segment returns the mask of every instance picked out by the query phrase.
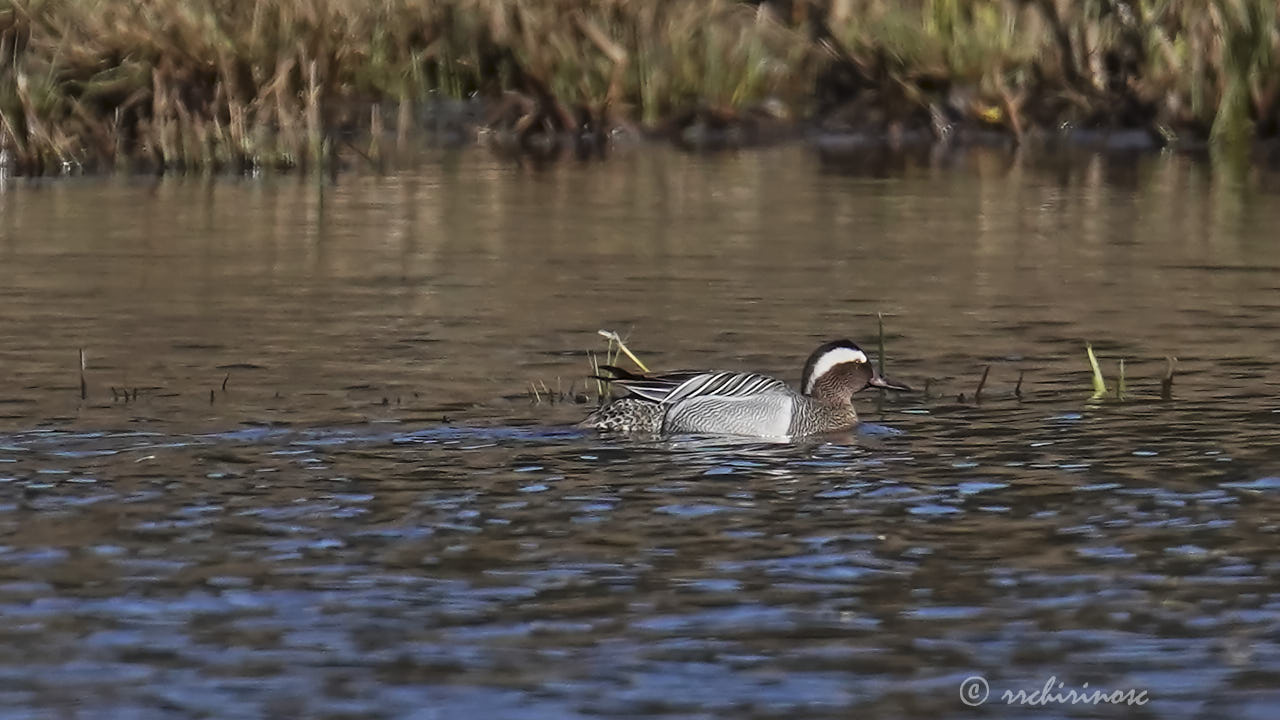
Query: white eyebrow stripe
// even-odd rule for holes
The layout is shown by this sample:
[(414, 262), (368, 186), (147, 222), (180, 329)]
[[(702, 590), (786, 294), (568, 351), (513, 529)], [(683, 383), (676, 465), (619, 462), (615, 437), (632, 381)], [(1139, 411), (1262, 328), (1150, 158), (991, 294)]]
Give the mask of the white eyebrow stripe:
[(868, 358), (862, 351), (844, 347), (836, 347), (822, 355), (815, 364), (812, 372), (805, 380), (805, 385), (803, 389), (806, 394), (811, 392), (817, 379), (830, 371), (837, 365), (844, 363), (868, 363)]

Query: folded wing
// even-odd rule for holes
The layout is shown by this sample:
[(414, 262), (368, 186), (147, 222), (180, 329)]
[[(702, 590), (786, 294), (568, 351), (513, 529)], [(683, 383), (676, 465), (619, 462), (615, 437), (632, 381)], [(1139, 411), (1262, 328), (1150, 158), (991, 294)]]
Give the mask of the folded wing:
[(608, 365), (600, 367), (616, 375), (610, 381), (624, 388), (634, 395), (654, 402), (672, 405), (687, 400), (710, 397), (725, 398), (743, 398), (774, 390), (785, 390), (786, 384), (779, 379), (755, 373), (694, 371), (683, 371), (646, 375), (639, 375)]

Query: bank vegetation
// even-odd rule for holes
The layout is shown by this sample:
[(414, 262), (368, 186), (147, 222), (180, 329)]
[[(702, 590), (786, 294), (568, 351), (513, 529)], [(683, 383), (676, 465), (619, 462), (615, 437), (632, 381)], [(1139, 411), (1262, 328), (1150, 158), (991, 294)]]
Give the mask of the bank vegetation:
[(488, 135), (524, 152), (551, 152), (563, 144), (599, 151), (614, 132), (659, 135), (694, 145), (712, 138), (739, 144), (801, 134), (850, 134), (892, 141), (958, 142), (967, 137), (997, 137), (1015, 143), (1077, 131), (1127, 133), (1152, 146), (1245, 146), (1280, 135), (1280, 38), (1276, 0), (468, 0), (0, 0), (0, 157), (9, 172), (33, 174), (117, 169), (228, 170), (324, 166), (345, 153), (377, 161), (417, 132), (449, 130), (464, 141)]

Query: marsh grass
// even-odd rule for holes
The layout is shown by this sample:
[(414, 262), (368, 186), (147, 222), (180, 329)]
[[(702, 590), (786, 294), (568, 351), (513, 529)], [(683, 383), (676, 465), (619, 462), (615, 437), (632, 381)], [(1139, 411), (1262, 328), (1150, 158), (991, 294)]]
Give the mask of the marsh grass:
[(576, 381), (571, 381), (568, 387), (565, 387), (561, 378), (557, 376), (554, 388), (543, 380), (530, 381), (527, 396), (532, 404), (561, 404), (565, 403), (574, 404), (583, 404), (589, 402), (589, 398), (584, 391), (578, 390)]
[(595, 383), (597, 405), (604, 404), (610, 397), (609, 383), (601, 378), (600, 369), (602, 365), (616, 365), (620, 359), (624, 355), (634, 363), (640, 371), (646, 373), (650, 372), (649, 368), (629, 349), (624, 340), (616, 331), (600, 329), (596, 333), (606, 339), (607, 344), (604, 354), (606, 362), (600, 363), (595, 353), (587, 353), (591, 371), (589, 376)]
[[(402, 138), (413, 119), (413, 106), (435, 92), (454, 97), (515, 91), (531, 99), (538, 117), (556, 131), (568, 131), (581, 124), (575, 116), (615, 123), (635, 115), (652, 120), (680, 105), (697, 101), (738, 108), (794, 87), (794, 62), (808, 51), (803, 34), (779, 25), (768, 13), (731, 0), (643, 2), (628, 0), (466, 0), (361, 2), (354, 0), (215, 0), (195, 4), (179, 0), (0, 0), (0, 143), (9, 148), (18, 171), (33, 173), (135, 166), (176, 170), (317, 167), (326, 165), (351, 128), (383, 125), (381, 109), (394, 108), (394, 129)], [(380, 153), (374, 139), (363, 155)]]
[[(566, 391), (561, 380), (558, 376), (554, 388), (542, 380), (530, 381), (526, 395), (533, 404), (574, 403), (578, 404), (591, 403), (601, 405), (610, 398), (608, 383), (601, 379), (601, 365), (617, 365), (623, 356), (628, 358), (643, 372), (649, 372), (649, 368), (632, 352), (618, 333), (610, 330), (598, 330), (597, 334), (605, 339), (607, 345), (600, 356), (594, 351), (587, 351), (589, 370), (587, 377), (591, 382), (584, 385), (582, 391), (578, 392), (576, 381), (571, 383)], [(595, 392), (594, 398), (588, 394), (588, 388), (594, 388)]]
[(913, 92), (927, 97), (929, 86), (946, 85), (949, 93), (933, 96), (957, 115), (968, 115), (1018, 132), (1032, 120), (1059, 124), (1144, 127), (1160, 134), (1166, 143), (1210, 135), (1226, 143), (1246, 142), (1256, 129), (1275, 134), (1280, 81), (1273, 74), (1280, 53), (1280, 33), (1275, 0), (981, 0), (850, 0), (844, 3), (848, 18), (833, 24), (839, 36), (869, 65), (878, 57), (882, 70)]
[[(1118, 359), (1116, 383), (1113, 390), (1109, 390), (1097, 359), (1091, 344), (1086, 343), (1086, 354), (1089, 362), (1092, 387), (1093, 392), (1089, 401), (1096, 401), (1105, 399), (1109, 396), (1118, 401), (1124, 401), (1130, 398), (1126, 368), (1126, 362), (1124, 358)], [(1177, 359), (1169, 355), (1166, 359), (1166, 371), (1160, 380), (1162, 400), (1172, 400), (1172, 389)]]
[[(0, 0), (0, 144), (18, 173), (42, 173), (121, 168), (242, 171), (261, 168), (327, 168), (352, 147), (370, 159), (384, 156), (381, 138), (353, 141), (355, 131), (394, 132), (400, 145), (415, 125), (415, 109), (430, 96), (489, 98), (498, 110), (485, 120), (517, 133), (563, 133), (636, 122), (652, 127), (692, 113), (746, 123), (764, 107), (772, 119), (792, 119), (856, 108), (850, 123), (866, 125), (877, 112), (892, 121), (931, 114), (939, 124), (972, 122), (1022, 138), (1029, 127), (1129, 127), (1147, 129), (1163, 143), (1209, 140), (1231, 148), (1280, 133), (1280, 33), (1275, 0), (798, 0), (787, 3), (738, 0), (342, 0)], [(830, 85), (836, 65), (845, 73), (845, 84)], [(503, 105), (501, 98), (514, 93), (520, 101)]]

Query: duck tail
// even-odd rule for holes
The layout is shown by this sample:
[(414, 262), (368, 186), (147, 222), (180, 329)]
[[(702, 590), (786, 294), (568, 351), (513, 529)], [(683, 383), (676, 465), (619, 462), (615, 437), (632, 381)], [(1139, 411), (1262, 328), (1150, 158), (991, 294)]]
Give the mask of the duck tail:
[(595, 379), (611, 382), (622, 380), (642, 380), (647, 379), (642, 375), (636, 374), (616, 366), (606, 364), (598, 365), (598, 370), (610, 372), (612, 376), (593, 375), (588, 377)]

